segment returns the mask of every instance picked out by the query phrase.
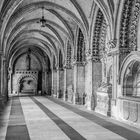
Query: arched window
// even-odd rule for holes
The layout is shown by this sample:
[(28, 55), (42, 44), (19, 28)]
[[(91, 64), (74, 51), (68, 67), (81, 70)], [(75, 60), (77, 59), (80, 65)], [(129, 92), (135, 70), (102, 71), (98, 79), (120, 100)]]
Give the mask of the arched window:
[(66, 64), (68, 68), (69, 67), (70, 69), (71, 65), (71, 60), (72, 50), (70, 42), (68, 40), (67, 45), (67, 57), (66, 62), (67, 60)]
[(63, 68), (63, 60), (61, 50), (59, 53), (59, 68)]
[(56, 69), (56, 65), (55, 56), (53, 56), (53, 69)]
[(78, 37), (77, 48), (77, 62), (83, 62), (85, 58), (85, 47), (84, 36), (80, 28), (79, 29)]
[(104, 17), (100, 9), (99, 8), (97, 15), (95, 25), (93, 38), (92, 49), (92, 53), (95, 58), (96, 56), (98, 60), (99, 58), (99, 51), (100, 47), (99, 49), (100, 43), (100, 38), (102, 26), (104, 18)]
[(133, 96), (133, 97), (135, 96), (140, 97), (140, 62), (135, 61), (137, 62), (132, 61), (128, 66), (125, 72), (124, 78), (123, 81), (123, 95), (126, 96)]

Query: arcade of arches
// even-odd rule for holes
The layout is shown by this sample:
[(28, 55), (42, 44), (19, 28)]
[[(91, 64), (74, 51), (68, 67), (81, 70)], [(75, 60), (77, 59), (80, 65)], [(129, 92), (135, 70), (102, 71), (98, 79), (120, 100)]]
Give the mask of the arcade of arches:
[(60, 98), (67, 102), (84, 106), (89, 110), (92, 110), (106, 116), (109, 116), (140, 128), (140, 19), (140, 0), (0, 0), (0, 85), (0, 106), (4, 105), (10, 96), (15, 95), (47, 95), (57, 99)]

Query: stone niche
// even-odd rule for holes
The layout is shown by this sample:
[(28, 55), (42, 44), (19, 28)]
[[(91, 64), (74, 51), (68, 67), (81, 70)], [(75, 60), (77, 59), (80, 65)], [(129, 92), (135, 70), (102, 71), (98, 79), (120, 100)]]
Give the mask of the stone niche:
[(33, 94), (37, 94), (38, 91), (41, 91), (42, 87), (42, 80), (41, 65), (37, 57), (33, 54), (31, 49), (29, 48), (26, 53), (22, 55), (18, 58), (16, 60), (13, 64), (13, 71), (11, 83), (12, 93), (17, 94), (24, 94), (22, 93), (28, 94), (26, 93)]
[(109, 108), (108, 105), (109, 100), (108, 93), (102, 92), (96, 92), (97, 96), (97, 105), (95, 109), (95, 111), (104, 115), (107, 115), (108, 109)]
[(20, 94), (18, 93), (23, 94), (24, 92), (24, 94), (28, 93), (29, 94), (37, 94), (38, 77), (38, 71), (28, 70), (29, 71), (25, 70), (21, 70), (23, 71), (18, 70), (17, 72), (16, 70), (15, 77), (16, 77), (18, 86), (17, 85), (16, 93)]
[(118, 100), (119, 103), (121, 107), (120, 110), (120, 115), (121, 119), (122, 119), (128, 123), (132, 124), (131, 123), (138, 125), (140, 128), (140, 99), (136, 98), (128, 97), (120, 97)]
[(72, 104), (73, 100), (73, 94), (74, 94), (72, 85), (69, 85), (67, 89), (67, 98), (68, 102), (71, 102)]
[(96, 93), (96, 97), (97, 99), (95, 111), (106, 116), (110, 116), (111, 114), (110, 104), (111, 96), (110, 98), (111, 91), (111, 87), (112, 89), (111, 85), (109, 86), (108, 87), (106, 83), (105, 85), (99, 88)]

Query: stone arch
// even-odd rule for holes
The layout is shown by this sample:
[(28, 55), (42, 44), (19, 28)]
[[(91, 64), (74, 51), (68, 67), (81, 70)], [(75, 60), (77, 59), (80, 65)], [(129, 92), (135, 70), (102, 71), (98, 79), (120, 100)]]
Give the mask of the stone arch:
[(65, 65), (67, 68), (71, 68), (72, 64), (71, 65), (72, 61), (72, 47), (70, 41), (68, 39), (66, 46), (66, 61)]
[(63, 57), (60, 49), (59, 54), (59, 68), (61, 68), (62, 70), (63, 66)]
[(55, 10), (51, 10), (47, 7), (55, 7), (66, 13), (75, 20), (77, 24), (81, 27), (84, 32), (87, 33), (88, 31), (89, 30), (85, 28), (88, 28), (89, 25), (88, 24), (87, 18), (84, 15), (83, 10), (82, 12), (80, 8), (78, 7), (81, 7), (77, 5), (79, 4), (73, 1), (75, 8), (76, 6), (77, 11), (81, 13), (82, 17), (83, 20), (81, 21), (74, 13), (63, 7), (57, 4), (51, 3), (53, 2), (49, 2), (45, 1), (47, 2), (37, 2), (31, 3), (27, 5), (22, 7), (23, 10), (24, 8), (23, 12), (20, 8), (17, 10), (17, 9), (12, 8), (14, 7), (14, 4), (17, 4), (16, 8), (17, 7), (19, 6), (17, 3), (15, 3), (11, 6), (13, 6), (13, 7), (9, 9), (13, 11), (11, 13), (8, 17), (8, 14), (5, 16), (2, 33), (3, 33), (2, 37), (1, 39), (4, 40), (2, 39), (4, 37), (4, 33), (6, 29), (7, 22), (10, 21), (10, 17), (14, 18), (15, 14), (14, 12), (17, 11), (15, 12), (19, 14), (19, 12), (18, 10), (20, 10), (22, 11), (22, 13), (28, 12), (28, 10), (32, 10), (31, 11), (37, 8), (39, 8), (43, 5), (45, 5), (45, 9), (51, 12), (52, 12), (55, 16), (57, 12)]
[(133, 1), (129, 0), (125, 0), (123, 4), (122, 12), (121, 19), (118, 21), (120, 22), (119, 27), (120, 25), (119, 30), (119, 46), (120, 54), (119, 65), (119, 69), (121, 66), (121, 64), (127, 55), (132, 51), (137, 51), (138, 46), (137, 43), (138, 26), (139, 21), (140, 9), (140, 2), (139, 0)]
[(76, 61), (82, 63), (80, 62), (84, 62), (85, 58), (85, 38), (83, 33), (81, 29), (79, 27), (78, 31), (77, 42), (76, 48), (77, 46), (76, 55)]
[(103, 14), (101, 10), (99, 9), (97, 9), (96, 14), (96, 19), (93, 20), (95, 20), (95, 24), (91, 25), (93, 26), (92, 29), (93, 29), (91, 35), (91, 46), (90, 48), (92, 56), (93, 54), (94, 60), (98, 61), (99, 60), (101, 55), (102, 55), (103, 51), (105, 51), (105, 45), (106, 47), (105, 43), (107, 31), (107, 26), (108, 26), (105, 19)]
[(110, 65), (107, 75), (107, 83), (112, 85), (113, 83), (112, 84), (113, 80), (112, 82), (113, 78), (112, 80), (113, 76), (113, 72), (112, 74), (113, 68), (113, 67), (114, 66)]
[[(58, 59), (58, 52), (57, 52), (47, 43), (42, 40), (39, 39), (34, 37), (34, 38), (31, 37), (30, 39), (36, 40), (34, 39), (42, 41), (42, 45), (38, 45), (37, 43), (37, 45), (33, 43), (29, 44), (33, 46), (34, 45), (41, 49), (42, 50), (47, 54), (49, 55), (47, 56), (51, 56), (52, 55), (48, 53), (47, 50), (48, 50), (54, 54), (57, 59)], [(16, 42), (19, 44), (15, 44), (17, 46), (14, 46), (14, 43), (13, 46), (16, 47), (16, 49), (15, 48), (13, 50), (12, 46), (10, 51), (9, 49), (9, 52), (12, 56), (12, 51), (14, 53), (16, 51), (17, 48), (18, 50), (21, 49), (18, 47), (25, 47), (25, 44), (28, 43), (29, 38), (24, 38), (22, 41), (24, 42)]]
[(130, 83), (130, 79), (131, 81), (132, 79), (131, 77), (135, 78), (134, 77), (134, 75), (132, 75), (133, 73), (132, 74), (134, 66), (137, 66), (134, 64), (139, 63), (140, 65), (140, 52), (131, 52), (124, 60), (122, 63), (120, 70), (119, 77), (119, 83), (121, 86), (121, 93), (120, 93), (122, 97), (124, 95), (125, 89), (123, 89), (128, 87), (124, 87), (127, 83), (125, 82), (129, 82), (129, 84), (131, 84), (132, 87), (132, 83)]
[[(17, 89), (19, 93), (20, 89), (20, 85), (21, 81), (25, 78), (30, 77), (34, 80), (35, 80), (36, 86), (38, 82), (36, 81), (38, 81), (37, 77), (32, 74), (28, 74), (26, 75), (22, 75), (18, 78), (17, 82), (17, 86), (18, 88)], [(36, 88), (36, 90), (37, 90), (37, 89)]]

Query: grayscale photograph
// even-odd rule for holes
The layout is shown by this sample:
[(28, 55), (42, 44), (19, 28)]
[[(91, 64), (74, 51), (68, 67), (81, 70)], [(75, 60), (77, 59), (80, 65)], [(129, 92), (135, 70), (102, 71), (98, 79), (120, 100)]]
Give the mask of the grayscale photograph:
[(140, 0), (0, 0), (0, 140), (140, 140), (140, 35)]

